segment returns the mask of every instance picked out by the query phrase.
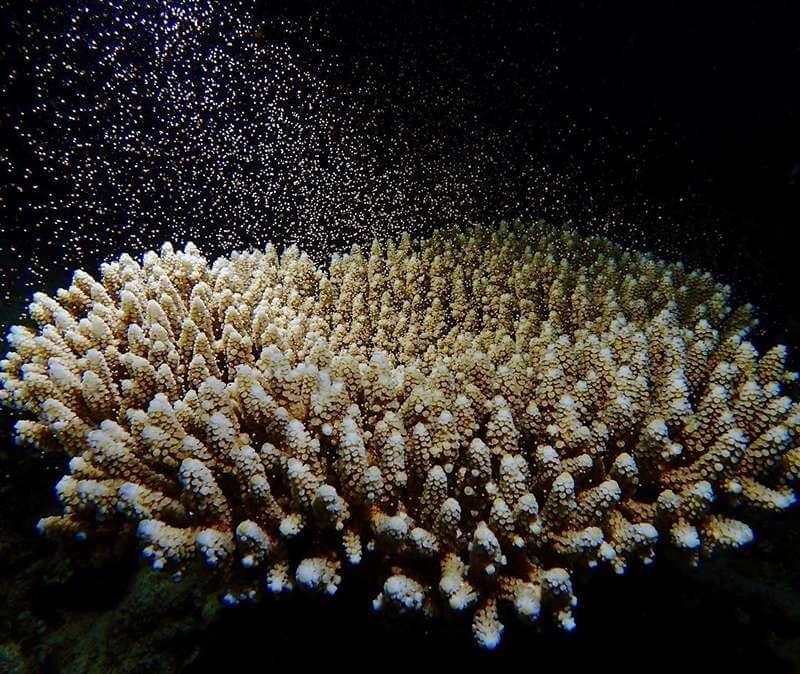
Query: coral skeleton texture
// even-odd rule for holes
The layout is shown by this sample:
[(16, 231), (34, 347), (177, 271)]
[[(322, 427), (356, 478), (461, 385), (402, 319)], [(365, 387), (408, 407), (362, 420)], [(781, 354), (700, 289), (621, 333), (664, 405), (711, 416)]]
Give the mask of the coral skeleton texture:
[(755, 324), (749, 305), (731, 310), (728, 288), (702, 273), (539, 223), (438, 231), (427, 239), (390, 241), (335, 257), (324, 270), (295, 248), (235, 253), (209, 263), (192, 243), (178, 253), (168, 244), (136, 261), (127, 255), (101, 267), (101, 281), (80, 270), (54, 298), (37, 292), (28, 310), (37, 327), (13, 327), (2, 369), (2, 403), (23, 413), (15, 428), (19, 444), (68, 453), (69, 469), (55, 487), (64, 513), (40, 520), (40, 531), (74, 545), (135, 539), (151, 565), (179, 574), (198, 560), (227, 579), (229, 604), (292, 588), (332, 595), (353, 567), (367, 562), (382, 570), (373, 607), (392, 614), (471, 615), (473, 636), (485, 648), (499, 644), (505, 614), (574, 628), (573, 574), (581, 568), (609, 567), (616, 572), (653, 560), (657, 545), (674, 547), (689, 561), (750, 542), (754, 534), (741, 518), (754, 509), (780, 510), (794, 503), (792, 484), (800, 473), (800, 407), (781, 391), (796, 375), (785, 370), (786, 349), (778, 346), (760, 355), (746, 337)]

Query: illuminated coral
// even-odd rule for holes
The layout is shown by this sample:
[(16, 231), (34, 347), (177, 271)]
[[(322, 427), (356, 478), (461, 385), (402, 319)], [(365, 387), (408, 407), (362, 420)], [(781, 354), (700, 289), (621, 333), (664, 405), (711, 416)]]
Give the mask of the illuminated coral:
[(754, 323), (749, 306), (729, 309), (729, 289), (709, 277), (612, 244), (539, 225), (440, 231), (427, 240), (400, 239), (335, 257), (324, 271), (294, 248), (237, 253), (209, 264), (191, 243), (179, 253), (167, 244), (138, 263), (126, 255), (102, 267), (100, 282), (80, 270), (56, 297), (36, 294), (28, 312), (39, 328), (13, 327), (2, 375), (2, 402), (25, 413), (17, 425), (18, 442), (48, 450), (62, 448), (73, 458), (56, 488), (64, 512), (39, 523), (46, 535), (91, 543), (133, 532), (152, 565), (179, 573), (197, 558), (229, 579), (228, 603), (294, 588), (333, 595), (351, 567), (368, 555), (383, 563), (374, 609), (398, 614), (470, 613), (476, 642), (491, 649), (501, 640), (503, 614), (515, 613), (526, 623), (548, 618), (566, 630), (574, 627), (573, 571), (606, 566), (621, 574), (631, 563), (652, 561), (658, 544), (672, 546), (693, 563), (719, 549), (740, 547), (754, 536), (737, 511), (786, 509), (794, 500), (793, 483), (800, 472), (800, 407), (781, 391), (796, 375), (785, 371), (783, 346), (760, 355), (745, 337)]

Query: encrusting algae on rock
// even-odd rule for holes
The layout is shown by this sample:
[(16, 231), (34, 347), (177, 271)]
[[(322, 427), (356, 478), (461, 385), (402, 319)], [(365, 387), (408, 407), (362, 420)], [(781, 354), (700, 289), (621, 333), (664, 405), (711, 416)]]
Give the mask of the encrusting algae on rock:
[(504, 613), (574, 628), (572, 572), (605, 565), (622, 574), (631, 563), (653, 561), (656, 543), (679, 549), (691, 563), (720, 549), (741, 547), (754, 537), (742, 517), (751, 508), (779, 511), (795, 502), (792, 484), (800, 473), (800, 408), (780, 388), (797, 376), (785, 370), (786, 349), (778, 346), (760, 355), (746, 337), (755, 322), (747, 305), (731, 311), (728, 288), (703, 275), (612, 244), (541, 225), (440, 231), (418, 242), (408, 236), (334, 258), (324, 271), (294, 247), (232, 254), (209, 263), (191, 243), (180, 253), (167, 244), (138, 263), (127, 255), (102, 266), (100, 282), (78, 270), (70, 287), (53, 297), (36, 294), (28, 312), (38, 328), (14, 327), (8, 337), (11, 349), (2, 364), (2, 402), (25, 413), (15, 427), (19, 443), (69, 453), (69, 472), (55, 486), (64, 514), (42, 519), (38, 527), (48, 536), (89, 545), (133, 533), (153, 566), (178, 574), (197, 557), (229, 580), (228, 604), (294, 588), (334, 595), (347, 570), (369, 556), (383, 570), (373, 608), (395, 614), (468, 613), (477, 643), (491, 649), (500, 641)]

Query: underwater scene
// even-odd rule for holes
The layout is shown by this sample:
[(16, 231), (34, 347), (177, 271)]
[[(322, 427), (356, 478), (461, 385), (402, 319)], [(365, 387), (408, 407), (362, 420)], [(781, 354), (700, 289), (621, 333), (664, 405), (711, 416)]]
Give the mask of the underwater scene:
[(800, 159), (800, 13), (793, 3), (561, 2), (390, 0), (7, 0), (0, 4), (0, 532), (0, 673), (141, 674), (266, 671), (371, 672), (800, 672), (800, 296), (797, 278)]

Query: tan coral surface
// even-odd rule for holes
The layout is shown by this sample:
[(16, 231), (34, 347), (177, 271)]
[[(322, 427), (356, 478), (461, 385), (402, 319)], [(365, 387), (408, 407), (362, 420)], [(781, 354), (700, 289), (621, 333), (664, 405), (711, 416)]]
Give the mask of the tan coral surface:
[(746, 337), (754, 323), (748, 305), (731, 311), (728, 288), (699, 272), (541, 224), (437, 231), (430, 239), (390, 241), (334, 258), (326, 271), (294, 248), (236, 253), (209, 263), (191, 243), (180, 253), (167, 244), (138, 263), (127, 255), (102, 266), (100, 282), (78, 270), (70, 287), (52, 297), (36, 293), (28, 311), (38, 328), (14, 327), (7, 338), (11, 348), (2, 365), (1, 402), (24, 413), (16, 428), (19, 443), (70, 454), (69, 471), (55, 486), (64, 514), (40, 520), (46, 535), (90, 545), (135, 532), (145, 558), (177, 574), (198, 558), (230, 580), (229, 603), (296, 588), (333, 595), (349, 568), (369, 558), (384, 571), (373, 608), (392, 613), (469, 613), (476, 642), (491, 649), (501, 640), (503, 614), (516, 613), (523, 621), (551, 620), (566, 630), (574, 628), (572, 575), (576, 569), (607, 566), (622, 574), (630, 563), (653, 561), (657, 542), (676, 548), (690, 560), (748, 543), (754, 534), (740, 518), (751, 508), (780, 510), (794, 503), (792, 484), (800, 472), (800, 408), (780, 388), (796, 376), (785, 371), (783, 346), (760, 355)]

